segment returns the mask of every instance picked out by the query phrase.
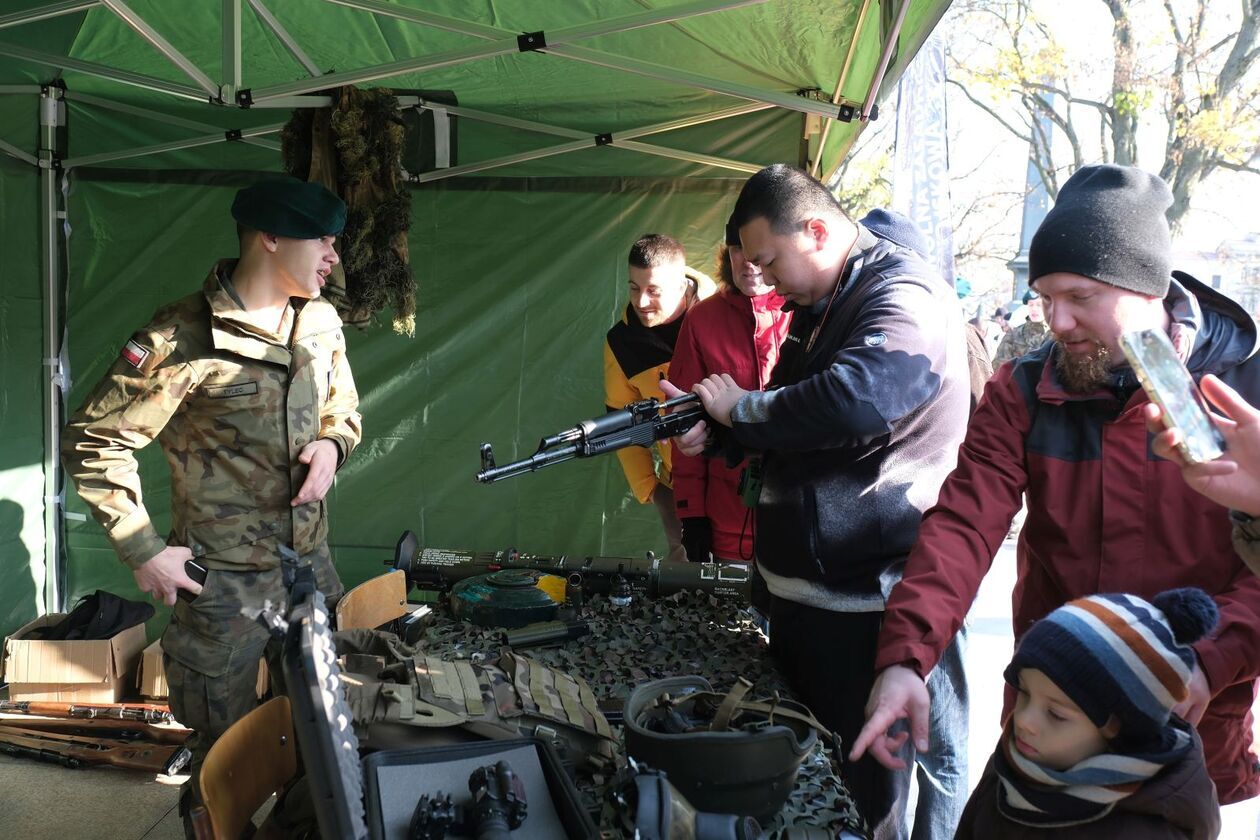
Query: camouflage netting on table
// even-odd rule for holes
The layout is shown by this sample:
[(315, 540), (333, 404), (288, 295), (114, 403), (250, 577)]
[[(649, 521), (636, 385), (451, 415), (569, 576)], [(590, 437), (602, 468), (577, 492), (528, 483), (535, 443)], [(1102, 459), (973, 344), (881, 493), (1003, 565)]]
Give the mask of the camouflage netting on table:
[[(550, 667), (582, 677), (598, 698), (626, 698), (635, 686), (672, 676), (701, 675), (720, 693), (729, 690), (741, 675), (753, 683), (749, 698), (767, 697), (776, 692), (787, 698), (792, 696), (769, 656), (767, 640), (745, 611), (700, 593), (684, 592), (658, 599), (637, 598), (627, 607), (615, 607), (604, 597), (594, 596), (581, 608), (580, 618), (590, 622), (590, 635), (553, 647), (528, 647), (517, 651)], [(793, 825), (855, 830), (861, 823), (852, 800), (833, 771), (821, 740), (802, 764), (796, 786), (775, 821), (763, 827), (769, 832)], [(426, 655), (457, 659), (496, 655), (502, 646), (502, 631), (453, 621), (443, 615), (426, 631), (422, 646)], [(579, 777), (579, 785), (601, 796), (608, 779)], [(600, 827), (609, 827), (613, 816), (609, 805), (604, 808)]]

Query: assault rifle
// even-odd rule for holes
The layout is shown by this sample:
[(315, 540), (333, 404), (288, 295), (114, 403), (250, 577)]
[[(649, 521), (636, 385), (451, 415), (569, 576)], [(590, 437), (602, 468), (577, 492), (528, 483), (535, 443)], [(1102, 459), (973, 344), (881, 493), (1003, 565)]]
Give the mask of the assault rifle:
[(138, 743), (106, 738), (101, 739), (24, 729), (18, 727), (0, 726), (0, 753), (46, 761), (73, 768), (94, 764), (107, 764), (128, 769), (171, 775), (181, 772), (191, 760), (191, 752), (185, 746)]
[(566, 578), (569, 587), (579, 590), (584, 597), (594, 594), (609, 595), (617, 578), (621, 577), (635, 594), (658, 597), (685, 590), (700, 590), (719, 599), (747, 606), (751, 601), (752, 567), (741, 563), (696, 563), (658, 559), (650, 551), (640, 558), (593, 556), (542, 555), (522, 553), (514, 549), (494, 552), (480, 552), (435, 548), (421, 548), (417, 537), (412, 531), (405, 531), (397, 544), (395, 558), (383, 563), (405, 573), (408, 587), (444, 592), (463, 579), (508, 568), (529, 569)]
[(129, 721), (139, 721), (152, 724), (174, 722), (174, 717), (166, 704), (126, 703), (80, 704), (61, 702), (35, 701), (0, 701), (0, 712), (66, 718), (98, 719), (102, 718)]
[[(475, 475), (479, 483), (491, 483), (573, 459), (603, 454), (634, 445), (646, 447), (655, 442), (685, 433), (707, 416), (700, 405), (697, 394), (688, 394), (662, 402), (652, 398), (634, 402), (621, 409), (579, 423), (573, 427), (542, 439), (536, 452), (531, 457), (500, 466), (496, 465), (491, 443), (481, 444), (481, 470)], [(689, 407), (673, 413), (661, 412), (684, 404)]]

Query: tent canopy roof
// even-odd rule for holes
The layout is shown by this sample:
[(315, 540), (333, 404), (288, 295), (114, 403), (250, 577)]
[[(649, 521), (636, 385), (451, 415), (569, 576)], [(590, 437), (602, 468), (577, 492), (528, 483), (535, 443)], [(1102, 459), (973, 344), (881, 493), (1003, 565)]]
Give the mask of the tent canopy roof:
[[(70, 160), (201, 136), (209, 129), (250, 129), (282, 123), (293, 100), (268, 95), (304, 94), (349, 83), (406, 90), (452, 91), (463, 108), (594, 136), (619, 132), (711, 114), (761, 98), (775, 104), (777, 115), (839, 112), (832, 100), (861, 109), (876, 78), (885, 38), (903, 4), (897, 0), (705, 0), (650, 4), (641, 0), (572, 0), (564, 3), (512, 0), (472, 5), (463, 0), (405, 0), (236, 0), (171, 3), (164, 0), (63, 0), (0, 15), (0, 85), (42, 84), (61, 77), (71, 94)], [(698, 159), (680, 165), (666, 158), (592, 146), (588, 150), (511, 165), (498, 174), (520, 176), (571, 174), (730, 176), (739, 172)], [(128, 159), (127, 167), (276, 168), (275, 140), (257, 139), (214, 150), (165, 152)], [(464, 120), (459, 135), (461, 164), (572, 142), (574, 138)], [(906, 0), (907, 8), (883, 87), (893, 83), (948, 5), (948, 0)], [(741, 150), (751, 170), (765, 164), (752, 149), (713, 143), (733, 133), (728, 124), (721, 132), (677, 130), (642, 139), (672, 149), (727, 156)], [(830, 125), (824, 151), (812, 151), (824, 173), (838, 162), (864, 123), (859, 118)], [(23, 120), (8, 106), (0, 139), (26, 152), (34, 152), (35, 119)], [(517, 34), (541, 32), (549, 53), (518, 50)], [(105, 106), (105, 101), (155, 111), (168, 118), (165, 123)], [(240, 30), (239, 77), (230, 26), (234, 8)], [(247, 110), (237, 107), (241, 90), (256, 103)], [(765, 114), (734, 118), (765, 123)]]

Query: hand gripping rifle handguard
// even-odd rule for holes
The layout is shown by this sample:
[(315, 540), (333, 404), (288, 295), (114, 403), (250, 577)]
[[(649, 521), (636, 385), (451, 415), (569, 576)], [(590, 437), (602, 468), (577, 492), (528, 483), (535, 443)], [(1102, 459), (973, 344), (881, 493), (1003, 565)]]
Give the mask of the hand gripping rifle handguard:
[[(481, 470), (475, 475), (479, 483), (491, 483), (573, 459), (604, 454), (634, 445), (649, 447), (652, 443), (685, 433), (706, 417), (696, 394), (688, 394), (662, 402), (652, 398), (634, 402), (621, 409), (581, 422), (569, 429), (542, 439), (537, 451), (531, 457), (501, 466), (496, 466), (491, 444), (483, 443), (481, 447)], [(672, 413), (668, 410), (679, 406), (688, 406)]]

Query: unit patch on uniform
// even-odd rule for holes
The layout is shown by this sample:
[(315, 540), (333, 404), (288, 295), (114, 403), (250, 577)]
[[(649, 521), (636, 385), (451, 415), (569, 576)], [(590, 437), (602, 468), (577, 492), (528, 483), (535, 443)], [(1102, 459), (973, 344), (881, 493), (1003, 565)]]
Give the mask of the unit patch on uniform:
[(122, 359), (139, 369), (150, 354), (149, 350), (143, 347), (134, 340), (129, 340), (124, 346), (120, 354)]
[(204, 389), (206, 394), (209, 398), (220, 399), (246, 395), (258, 394), (258, 381), (249, 381), (247, 382), (237, 383), (221, 386), (211, 386)]

